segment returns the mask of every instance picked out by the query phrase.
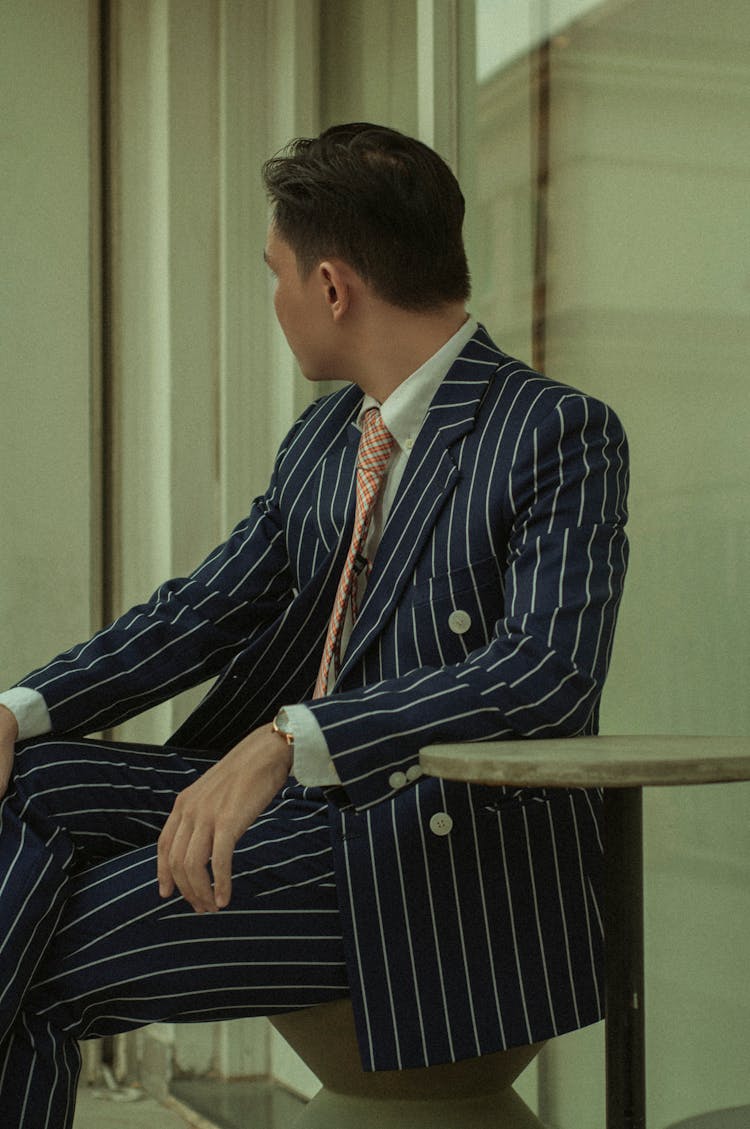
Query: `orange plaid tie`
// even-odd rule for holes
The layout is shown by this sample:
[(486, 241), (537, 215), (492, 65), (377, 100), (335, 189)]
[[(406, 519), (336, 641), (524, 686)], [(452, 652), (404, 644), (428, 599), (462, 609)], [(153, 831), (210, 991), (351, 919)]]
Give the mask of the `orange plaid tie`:
[(355, 581), (365, 564), (361, 554), (367, 535), (373, 511), (393, 445), (394, 439), (384, 424), (379, 409), (371, 408), (365, 413), (363, 429), (358, 451), (356, 482), (356, 503), (353, 535), (338, 586), (313, 697), (318, 699), (327, 693), (331, 663), (337, 671), (340, 660), (341, 638), (347, 607), (351, 603), (353, 623), (358, 613)]

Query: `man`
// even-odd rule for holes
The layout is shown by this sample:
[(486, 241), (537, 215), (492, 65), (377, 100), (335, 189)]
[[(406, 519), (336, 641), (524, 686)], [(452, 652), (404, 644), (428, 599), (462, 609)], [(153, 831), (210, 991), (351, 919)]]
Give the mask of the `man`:
[[(594, 733), (625, 570), (626, 445), (618, 420), (604, 404), (545, 378), (502, 353), (464, 309), (470, 283), (461, 237), (464, 198), (446, 164), (423, 144), (388, 129), (357, 123), (296, 142), (263, 169), (273, 213), (264, 257), (275, 278), (275, 313), (307, 379), (350, 382), (308, 408), (281, 445), (268, 491), (222, 545), (188, 578), (173, 580), (100, 633), (35, 672), (2, 698), (0, 752), (8, 794), (0, 827), (0, 1032), (0, 1103), (15, 1125), (69, 1126), (78, 1064), (75, 1039), (113, 1033), (156, 1020), (204, 1020), (280, 1012), (351, 994), (365, 1070), (382, 1070), (451, 1061), (537, 1040), (595, 1021), (602, 1015), (599, 796), (580, 790), (507, 790), (452, 784), (421, 776), (417, 752), (431, 742)], [(213, 675), (217, 683), (163, 749), (83, 739)]]

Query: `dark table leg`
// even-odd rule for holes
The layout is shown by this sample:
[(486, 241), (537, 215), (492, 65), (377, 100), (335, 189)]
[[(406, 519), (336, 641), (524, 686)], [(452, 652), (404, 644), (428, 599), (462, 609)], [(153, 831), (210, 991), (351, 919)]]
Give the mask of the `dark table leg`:
[(645, 1048), (644, 1025), (642, 809), (642, 790), (638, 787), (605, 789), (605, 914), (604, 923), (606, 943), (606, 1057), (607, 1129), (645, 1129)]

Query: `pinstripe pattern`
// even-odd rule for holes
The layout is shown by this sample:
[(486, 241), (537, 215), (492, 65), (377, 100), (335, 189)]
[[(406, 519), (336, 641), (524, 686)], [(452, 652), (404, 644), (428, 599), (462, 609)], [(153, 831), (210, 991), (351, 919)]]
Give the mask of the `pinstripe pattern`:
[[(24, 681), (44, 694), (56, 731), (79, 734), (117, 722), (214, 673), (218, 681), (172, 740), (177, 746), (222, 752), (283, 705), (307, 700), (327, 739), (343, 787), (327, 790), (333, 862), (349, 978), (365, 1066), (377, 1069), (449, 1060), (545, 1037), (591, 1022), (601, 1015), (601, 964), (599, 796), (582, 792), (506, 792), (419, 778), (418, 748), (431, 742), (595, 733), (626, 564), (627, 449), (622, 427), (608, 406), (539, 375), (498, 350), (480, 327), (440, 386), (417, 438), (389, 516), (333, 694), (310, 702), (330, 613), (352, 531), (360, 391), (351, 386), (312, 405), (289, 433), (279, 454), (269, 489), (230, 536), (191, 576), (167, 583), (145, 604)], [(450, 835), (435, 834), (431, 820), (443, 812), (453, 821)]]
[[(210, 759), (119, 744), (43, 740), (30, 743), (19, 753), (13, 793), (3, 808), (0, 860), (7, 887), (33, 891), (40, 898), (39, 871), (55, 873), (57, 911), (39, 922), (34, 905), (15, 911), (15, 923), (34, 928), (25, 945), (29, 960), (18, 962), (18, 928), (0, 950), (0, 1033), (0, 1090), (3, 1124), (32, 1129), (61, 1129), (71, 1122), (80, 1059), (75, 1040), (119, 1032), (156, 1020), (215, 1020), (284, 1011), (348, 994), (326, 807), (319, 790), (289, 787), (238, 844), (233, 866), (234, 895), (229, 912), (198, 916), (178, 895), (165, 902), (158, 897), (155, 880), (155, 838), (178, 792), (211, 763)], [(57, 830), (37, 851), (17, 850), (25, 830)]]

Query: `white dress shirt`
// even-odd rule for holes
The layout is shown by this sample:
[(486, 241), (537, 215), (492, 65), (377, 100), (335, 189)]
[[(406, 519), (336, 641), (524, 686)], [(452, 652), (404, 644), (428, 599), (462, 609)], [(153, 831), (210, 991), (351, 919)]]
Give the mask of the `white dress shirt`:
[[(370, 396), (365, 396), (357, 421), (360, 428), (363, 415), (370, 407), (380, 407), (383, 420), (395, 441), (379, 496), (376, 502), (365, 546), (365, 556), (372, 562), (413, 445), (440, 384), (477, 327), (477, 321), (470, 315), (459, 329), (440, 349), (393, 391), (381, 405)], [(338, 784), (339, 780), (322, 732), (311, 711), (303, 704), (285, 706), (280, 716), (280, 724), (294, 734), (294, 774), (303, 785), (323, 785)], [(18, 739), (22, 741), (51, 731), (51, 720), (42, 694), (25, 687), (15, 687), (0, 695), (0, 705), (6, 706), (16, 717), (19, 731)], [(343, 626), (341, 652), (343, 655), (352, 627), (350, 610)], [(365, 584), (364, 572), (357, 582)]]

